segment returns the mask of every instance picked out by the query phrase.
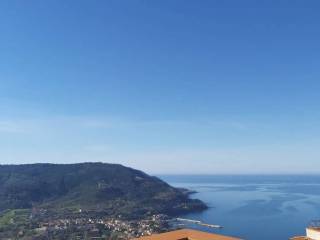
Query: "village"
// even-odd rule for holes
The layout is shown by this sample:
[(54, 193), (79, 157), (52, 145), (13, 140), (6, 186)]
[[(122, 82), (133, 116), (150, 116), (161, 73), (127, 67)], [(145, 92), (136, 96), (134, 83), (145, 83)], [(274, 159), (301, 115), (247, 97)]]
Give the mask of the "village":
[[(76, 239), (106, 239), (107, 236), (110, 239), (130, 239), (150, 235), (156, 232), (163, 232), (171, 229), (170, 224), (171, 220), (165, 215), (160, 214), (156, 215), (153, 215), (143, 220), (126, 220), (114, 218), (94, 218), (92, 217), (88, 218), (84, 217), (78, 218), (73, 218), (49, 219), (45, 221), (41, 221), (38, 226), (33, 230), (38, 234), (38, 239), (42, 239), (41, 237), (46, 237), (46, 240), (49, 236), (53, 239), (58, 239), (58, 237), (69, 237), (71, 236)], [(20, 231), (20, 236), (24, 236), (24, 233)]]

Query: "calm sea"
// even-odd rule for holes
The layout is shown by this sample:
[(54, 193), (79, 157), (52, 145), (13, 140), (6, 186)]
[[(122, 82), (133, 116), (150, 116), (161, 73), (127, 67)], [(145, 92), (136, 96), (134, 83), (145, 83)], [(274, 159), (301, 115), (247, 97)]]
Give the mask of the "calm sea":
[(200, 199), (206, 203), (210, 208), (203, 212), (199, 213), (189, 214), (183, 217), (199, 220), (208, 223), (222, 225), (224, 229), (218, 230), (192, 225), (190, 227), (212, 232), (234, 236), (249, 240), (279, 240), (288, 239), (294, 235), (305, 235), (305, 227), (313, 220), (320, 219), (320, 176), (251, 176), (221, 176), (177, 175), (163, 176), (159, 177), (174, 186), (188, 188), (198, 192), (191, 197)]

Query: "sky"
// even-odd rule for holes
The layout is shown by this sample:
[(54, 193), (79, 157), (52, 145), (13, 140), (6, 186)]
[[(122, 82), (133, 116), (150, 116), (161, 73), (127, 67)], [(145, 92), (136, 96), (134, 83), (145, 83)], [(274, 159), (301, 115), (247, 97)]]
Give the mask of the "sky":
[(245, 174), (320, 173), (320, 13), (320, 1), (314, 0), (241, 1), (233, 0), (163, 0), (159, 1), (127, 0), (107, 1), (89, 0), (32, 0), (28, 1), (2, 0), (0, 4), (0, 164), (14, 164), (48, 162), (54, 163), (97, 162), (117, 163), (140, 169), (151, 174)]

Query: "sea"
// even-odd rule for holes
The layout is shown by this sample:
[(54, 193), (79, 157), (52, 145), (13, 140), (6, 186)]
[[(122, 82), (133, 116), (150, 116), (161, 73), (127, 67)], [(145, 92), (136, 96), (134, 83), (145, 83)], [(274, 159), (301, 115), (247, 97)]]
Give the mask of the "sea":
[(238, 237), (242, 239), (251, 240), (285, 240), (291, 237), (300, 235), (305, 235), (305, 228), (310, 224), (315, 222), (320, 219), (320, 176), (302, 175), (219, 175), (213, 176), (209, 175), (163, 175), (159, 177), (174, 187), (178, 187), (187, 188), (196, 192), (190, 196), (201, 200), (209, 206), (208, 210), (201, 212), (193, 213), (181, 216), (180, 217), (201, 221), (205, 223), (221, 225), (223, 229), (215, 229), (201, 226), (196, 224), (186, 223), (185, 227), (192, 228), (215, 233)]

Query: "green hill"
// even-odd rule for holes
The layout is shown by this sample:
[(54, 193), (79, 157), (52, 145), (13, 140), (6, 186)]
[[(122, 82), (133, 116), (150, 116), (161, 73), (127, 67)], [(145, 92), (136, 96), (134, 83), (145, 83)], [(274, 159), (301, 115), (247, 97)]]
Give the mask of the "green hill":
[(96, 163), (81, 163), (77, 164), (38, 164), (16, 165), (0, 165), (0, 212), (10, 209), (44, 209), (55, 214), (63, 214), (75, 212), (93, 212), (111, 216), (121, 216), (125, 218), (138, 218), (147, 215), (159, 213), (163, 213), (169, 215), (175, 215), (192, 211), (201, 210), (206, 208), (205, 204), (198, 200), (193, 199), (189, 199), (187, 194), (178, 189), (172, 187), (158, 178), (150, 176), (140, 171), (119, 165), (114, 164)]

